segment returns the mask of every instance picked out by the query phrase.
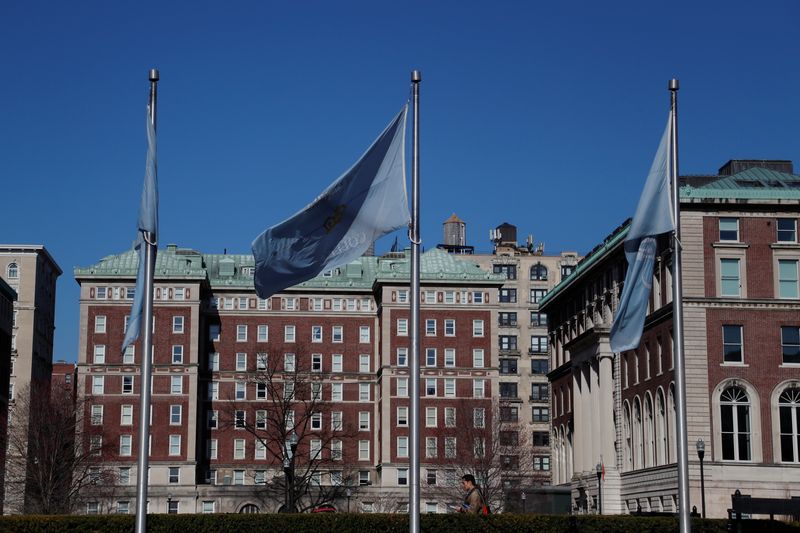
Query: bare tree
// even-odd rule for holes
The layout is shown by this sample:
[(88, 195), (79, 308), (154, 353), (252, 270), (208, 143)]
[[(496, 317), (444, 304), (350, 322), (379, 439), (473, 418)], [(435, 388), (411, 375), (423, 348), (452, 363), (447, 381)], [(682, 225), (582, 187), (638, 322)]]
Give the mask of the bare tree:
[(483, 403), (479, 404), (469, 399), (463, 399), (456, 409), (458, 413), (469, 418), (458, 425), (456, 458), (448, 459), (445, 478), (437, 479), (436, 485), (428, 485), (423, 478), (423, 493), (446, 503), (453, 511), (458, 509), (465, 496), (459, 482), (463, 475), (470, 474), (474, 476), (485, 499), (493, 513), (503, 511), (506, 506), (506, 494), (509, 489), (531, 481), (534, 476), (533, 448), (528, 436), (528, 426), (519, 420), (518, 411), (513, 408), (519, 405), (503, 401), (493, 402), (489, 408)]
[(258, 353), (255, 372), (249, 374), (247, 385), (256, 389), (256, 402), (237, 399), (235, 393), (226, 401), (226, 426), (244, 430), (255, 438), (257, 448), (266, 460), (267, 469), (256, 472), (255, 495), (266, 503), (284, 501), (278, 512), (305, 512), (323, 505), (333, 505), (342, 501), (348, 489), (357, 490), (356, 470), (350, 461), (353, 450), (347, 450), (344, 444), (357, 434), (354, 420), (345, 420), (340, 409), (331, 399), (331, 385), (317, 363), (300, 353), (276, 355), (280, 350), (273, 350), (270, 355)]
[(101, 462), (103, 425), (84, 426), (84, 410), (82, 401), (74, 401), (71, 391), (50, 391), (49, 383), (31, 384), (19, 392), (10, 411), (11, 422), (7, 436), (6, 496), (17, 512), (32, 514), (66, 514), (74, 512), (84, 500), (84, 496), (97, 497), (104, 486), (113, 485), (110, 472), (105, 470)]

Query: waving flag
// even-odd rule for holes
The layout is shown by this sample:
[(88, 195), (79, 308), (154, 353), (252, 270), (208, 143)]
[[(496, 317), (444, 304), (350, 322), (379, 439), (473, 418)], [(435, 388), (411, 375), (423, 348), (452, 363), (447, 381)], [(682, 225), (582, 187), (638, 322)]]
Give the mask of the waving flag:
[(308, 206), (288, 219), (267, 229), (253, 241), (252, 246), (256, 266), (254, 277), (256, 291), (260, 298), (266, 298), (286, 288), (308, 280), (327, 270), (346, 264), (360, 257), (375, 240), (385, 234), (408, 225), (410, 221), (405, 185), (405, 129), (407, 105), (401, 111), (360, 159)]
[(147, 137), (148, 147), (144, 182), (137, 222), (137, 236), (134, 247), (138, 254), (138, 267), (134, 298), (126, 333), (122, 346), (122, 353), (131, 344), (137, 340), (140, 334), (143, 302), (144, 297), (145, 249), (145, 232), (154, 239), (157, 233), (158, 223), (158, 191), (156, 153), (156, 137), (155, 130), (148, 108), (147, 121)]
[(611, 351), (620, 352), (637, 348), (640, 342), (652, 284), (653, 267), (656, 251), (656, 235), (672, 231), (675, 227), (671, 211), (669, 171), (668, 167), (669, 147), (669, 121), (662, 137), (636, 211), (624, 244), (628, 265), (622, 293), (610, 334)]

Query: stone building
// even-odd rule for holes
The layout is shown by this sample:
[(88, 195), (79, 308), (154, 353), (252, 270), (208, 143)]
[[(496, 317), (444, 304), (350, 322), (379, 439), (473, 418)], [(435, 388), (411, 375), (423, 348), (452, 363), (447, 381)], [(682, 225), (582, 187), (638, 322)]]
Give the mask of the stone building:
[[(149, 507), (152, 512), (272, 512), (285, 505), (298, 507), (295, 495), (267, 493), (285, 477), (288, 482), (315, 460), (310, 492), (332, 490), (330, 499), (340, 510), (353, 504), (359, 511), (394, 511), (407, 507), (409, 440), (409, 260), (407, 252), (392, 252), (383, 257), (365, 257), (264, 300), (257, 297), (253, 287), (254, 258), (250, 255), (207, 254), (171, 246), (159, 251), (155, 273), (154, 348)], [(438, 249), (421, 256), (421, 493), (425, 512), (445, 512), (455, 500), (458, 459), (493, 447), (492, 425), (498, 378), (498, 349), (494, 340), (498, 290), (504, 279)], [(137, 256), (131, 251), (74, 271), (80, 287), (81, 330), (78, 363), (78, 393), (86, 399), (87, 423), (103, 426), (102, 442), (95, 442), (115, 476), (113, 494), (88, 504), (87, 512), (133, 512), (135, 503), (141, 341), (120, 354), (134, 289)], [(501, 470), (504, 477), (513, 477), (514, 469)], [(486, 436), (473, 436), (477, 425)], [(295, 373), (305, 380), (291, 382)]]
[[(800, 288), (798, 284), (799, 241), (797, 235), (800, 177), (792, 173), (790, 162), (732, 161), (721, 168), (717, 176), (684, 176), (680, 190), (687, 406), (688, 417), (690, 501), (702, 513), (699, 442), (704, 446), (705, 511), (708, 517), (724, 518), (734, 490), (754, 496), (784, 498), (800, 495)], [(670, 241), (665, 237), (659, 239), (650, 305), (639, 349), (618, 353), (610, 352), (609, 333), (627, 268), (622, 246), (629, 227), (627, 222), (615, 230), (579, 263), (574, 273), (554, 288), (539, 305), (548, 314), (552, 369), (548, 376), (552, 387), (553, 483), (570, 487), (576, 512), (599, 512), (598, 489), (602, 489), (602, 513), (677, 511), (677, 486)]]

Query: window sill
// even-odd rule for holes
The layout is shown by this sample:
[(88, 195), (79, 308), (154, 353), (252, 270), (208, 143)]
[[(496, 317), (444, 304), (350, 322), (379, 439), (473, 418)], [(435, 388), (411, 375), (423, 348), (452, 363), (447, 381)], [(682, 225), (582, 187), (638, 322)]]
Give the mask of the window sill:
[(779, 368), (792, 368), (797, 369), (795, 368), (800, 368), (800, 363), (784, 363), (786, 362), (779, 364)]
[(796, 250), (800, 250), (800, 243), (784, 242), (778, 242), (770, 244), (770, 249), (781, 249)]
[(731, 248), (746, 249), (750, 247), (749, 244), (736, 241), (718, 241), (711, 244), (713, 248)]
[(750, 365), (744, 363), (738, 362), (724, 362), (720, 363), (721, 368), (722, 367), (735, 367), (746, 368), (750, 366)]

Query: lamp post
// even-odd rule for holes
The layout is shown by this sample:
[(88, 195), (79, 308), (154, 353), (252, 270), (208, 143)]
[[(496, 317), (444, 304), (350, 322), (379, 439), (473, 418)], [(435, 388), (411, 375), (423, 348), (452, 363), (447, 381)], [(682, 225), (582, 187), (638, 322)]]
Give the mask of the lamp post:
[(347, 500), (347, 513), (350, 513), (350, 501), (352, 494), (352, 489), (348, 486), (345, 491), (345, 493)]
[(598, 510), (599, 514), (602, 514), (602, 487), (601, 483), (602, 471), (602, 466), (599, 462), (596, 466), (597, 485), (598, 489)]
[(523, 490), (521, 493), (522, 511), (524, 515), (526, 512), (526, 492)]
[(170, 492), (167, 496), (167, 514), (173, 514), (171, 509), (172, 495)]
[(697, 453), (700, 463), (700, 471), (701, 493), (701, 505), (702, 517), (706, 518), (705, 492), (704, 483), (704, 465), (705, 445), (702, 437), (696, 441), (696, 449)]
[(287, 455), (284, 459), (283, 463), (283, 467), (286, 479), (286, 489), (287, 487), (285, 506), (286, 504), (286, 512), (295, 512), (294, 476), (295, 470), (295, 454), (298, 444), (298, 436), (293, 429), (286, 442), (287, 446)]

